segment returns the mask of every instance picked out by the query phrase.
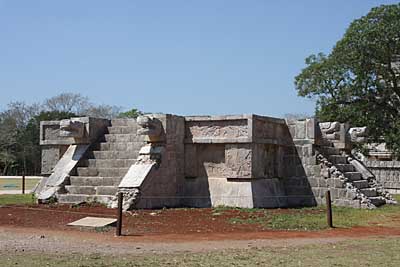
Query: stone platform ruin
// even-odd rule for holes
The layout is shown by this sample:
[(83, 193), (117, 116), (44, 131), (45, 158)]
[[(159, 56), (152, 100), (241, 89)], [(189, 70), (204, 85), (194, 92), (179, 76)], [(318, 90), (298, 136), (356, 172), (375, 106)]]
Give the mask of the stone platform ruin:
[(346, 124), (334, 122), (320, 123), (311, 118), (302, 120), (287, 120), (255, 115), (203, 116), (179, 116), (167, 114), (150, 114), (134, 119), (118, 119), (108, 120), (84, 117), (67, 120), (41, 123), (42, 173), (48, 176), (35, 191), (40, 202), (55, 200), (61, 203), (100, 202), (115, 208), (117, 192), (124, 192), (124, 210), (133, 209), (174, 207), (210, 207), (219, 206), (273, 208), (314, 206), (323, 204), (326, 191), (330, 189), (334, 205), (362, 208), (374, 208), (387, 203), (395, 203), (390, 194), (379, 184), (374, 175), (363, 163), (351, 155), (352, 143), (361, 141), (365, 134), (365, 128), (351, 128)]

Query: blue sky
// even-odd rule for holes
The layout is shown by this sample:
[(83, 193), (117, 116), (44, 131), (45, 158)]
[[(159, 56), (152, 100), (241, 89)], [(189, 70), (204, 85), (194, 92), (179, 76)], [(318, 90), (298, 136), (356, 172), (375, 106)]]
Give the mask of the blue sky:
[(294, 78), (304, 66), (304, 59), (312, 53), (329, 52), (333, 46), (343, 35), (350, 22), (366, 14), (373, 7), (398, 1), (346, 0), (304, 0), (300, 1), (246, 0), (179, 0), (140, 1), (128, 0), (105, 1), (99, 0), (42, 0), (0, 0), (0, 109), (4, 109), (10, 101), (38, 102), (62, 92), (77, 92), (89, 97), (93, 102), (122, 106), (127, 109), (133, 107), (148, 112), (161, 112), (185, 115), (194, 114), (231, 114), (252, 113), (280, 117), (287, 113), (301, 113), (314, 114), (314, 101), (298, 97), (294, 88)]

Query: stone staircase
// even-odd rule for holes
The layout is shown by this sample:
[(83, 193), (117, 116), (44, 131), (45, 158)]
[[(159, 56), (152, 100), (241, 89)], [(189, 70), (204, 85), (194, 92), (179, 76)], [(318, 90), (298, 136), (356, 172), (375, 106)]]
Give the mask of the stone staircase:
[(380, 206), (386, 203), (386, 199), (382, 195), (377, 187), (377, 182), (373, 179), (365, 179), (361, 173), (357, 171), (355, 167), (349, 162), (349, 155), (338, 149), (330, 146), (321, 146), (318, 150), (329, 162), (329, 163), (339, 171), (338, 173), (343, 174), (347, 181), (343, 183), (343, 187), (346, 187), (346, 183), (350, 183), (350, 187), (353, 187), (353, 191), (357, 195), (359, 199), (368, 199), (370, 204), (376, 207)]
[(137, 125), (135, 119), (113, 119), (107, 133), (98, 143), (93, 144), (83, 159), (79, 163), (76, 169), (70, 177), (69, 185), (66, 185), (64, 194), (58, 194), (58, 201), (61, 203), (71, 203), (93, 202), (108, 203), (115, 195), (118, 189), (118, 186), (122, 178), (127, 172), (130, 166), (136, 162), (140, 148), (146, 144), (142, 136), (137, 136)]

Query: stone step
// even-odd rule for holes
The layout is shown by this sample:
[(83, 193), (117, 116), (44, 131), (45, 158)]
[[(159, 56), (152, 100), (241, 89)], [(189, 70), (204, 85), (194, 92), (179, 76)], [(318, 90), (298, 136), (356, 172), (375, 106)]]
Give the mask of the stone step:
[(127, 172), (129, 168), (95, 168), (83, 167), (79, 167), (78, 166), (77, 171), (78, 176), (91, 176), (110, 177), (123, 177)]
[(369, 186), (369, 184), (367, 180), (357, 180), (359, 181), (354, 181), (352, 182), (355, 187), (359, 189), (368, 188)]
[(380, 197), (369, 197), (370, 201), (371, 199), (372, 204), (373, 204), (377, 207), (381, 206), (382, 205), (386, 204), (386, 202), (384, 198)]
[(96, 187), (94, 186), (80, 186), (68, 185), (64, 187), (68, 193), (69, 194), (79, 194), (92, 195), (96, 195)]
[(362, 176), (361, 173), (357, 172), (345, 172), (344, 175), (346, 177), (351, 181), (355, 181), (362, 180)]
[(96, 189), (97, 195), (116, 195), (118, 190), (118, 187), (116, 186), (97, 186)]
[(93, 151), (92, 155), (89, 156), (89, 158), (100, 159), (133, 159), (138, 157), (139, 155), (139, 151)]
[(112, 200), (116, 197), (115, 196), (109, 195), (96, 195), (76, 194), (60, 194), (62, 195), (58, 195), (58, 201), (59, 203), (70, 204), (76, 204), (85, 202), (89, 203), (94, 202), (105, 204), (107, 204)]
[(70, 179), (70, 184), (76, 186), (118, 186), (122, 178), (120, 177), (104, 177), (76, 176), (71, 176)]
[(356, 171), (353, 165), (349, 164), (335, 164), (335, 166), (339, 171), (344, 172), (354, 172)]
[(323, 146), (318, 150), (320, 150), (322, 154), (329, 155), (341, 155), (341, 151), (338, 149), (333, 147)]
[(360, 191), (368, 197), (375, 197), (377, 196), (377, 192), (375, 188), (363, 188), (365, 189), (360, 189)]
[(137, 124), (136, 119), (130, 118), (122, 118), (120, 119), (112, 119), (111, 121), (111, 125), (114, 126), (137, 126)]
[(108, 133), (111, 134), (136, 134), (137, 130), (137, 126), (136, 125), (134, 126), (114, 126), (108, 127)]
[(86, 166), (94, 168), (128, 168), (136, 162), (136, 159), (88, 159), (88, 165), (86, 165)]
[(70, 186), (65, 186), (66, 189), (69, 194), (74, 194), (93, 195), (114, 195), (118, 192), (118, 187), (116, 186), (78, 186), (68, 185)]
[(347, 158), (346, 156), (338, 155), (330, 155), (328, 158), (328, 160), (332, 162), (332, 163), (336, 165), (337, 164), (347, 164), (348, 162), (347, 163)]
[(104, 140), (107, 142), (137, 142), (144, 141), (144, 136), (139, 135), (135, 134), (105, 134), (104, 136)]
[(100, 151), (138, 151), (147, 143), (143, 142), (108, 142), (104, 143), (100, 143)]

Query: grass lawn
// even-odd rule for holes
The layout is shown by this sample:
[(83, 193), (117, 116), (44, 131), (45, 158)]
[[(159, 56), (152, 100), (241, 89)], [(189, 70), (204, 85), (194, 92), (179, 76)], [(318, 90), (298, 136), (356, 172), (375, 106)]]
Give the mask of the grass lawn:
[[(240, 209), (241, 211), (254, 213), (254, 215), (247, 219), (237, 218), (231, 218), (230, 222), (234, 224), (262, 224), (266, 229), (287, 230), (319, 230), (327, 228), (326, 215), (326, 211), (324, 206), (320, 206), (319, 207), (292, 209), (275, 210), (259, 209)], [(365, 226), (373, 224), (379, 226), (391, 226), (394, 216), (400, 217), (400, 204), (398, 205), (385, 205), (376, 209), (371, 210), (340, 207), (333, 207), (333, 222), (335, 227), (345, 228), (357, 226)], [(218, 207), (213, 210), (217, 214), (218, 214), (229, 208), (227, 207)], [(400, 195), (395, 195), (396, 200), (400, 203)]]
[[(0, 178), (0, 190), (22, 190), (22, 179), (16, 179), (4, 178)], [(26, 190), (30, 190), (34, 188), (34, 186), (41, 180), (39, 179), (26, 179), (25, 182), (25, 186)]]
[(23, 266), (38, 267), (47, 266), (72, 267), (129, 266), (243, 266), (400, 266), (400, 255), (399, 251), (400, 243), (400, 239), (392, 238), (386, 239), (374, 239), (345, 241), (331, 244), (288, 247), (280, 247), (254, 248), (238, 250), (229, 250), (205, 253), (191, 253), (169, 254), (163, 255), (157, 254), (153, 254), (146, 256), (132, 256), (128, 255), (114, 256), (108, 256), (97, 254), (90, 255), (74, 254), (65, 254), (51, 255), (44, 253), (23, 253), (19, 252), (10, 254), (0, 251), (0, 258), (1, 266)]
[(36, 202), (34, 197), (33, 194), (29, 194), (21, 195), (23, 194), (14, 195), (10, 194), (6, 194), (4, 195), (0, 195), (0, 205), (4, 205), (23, 204), (35, 204)]

